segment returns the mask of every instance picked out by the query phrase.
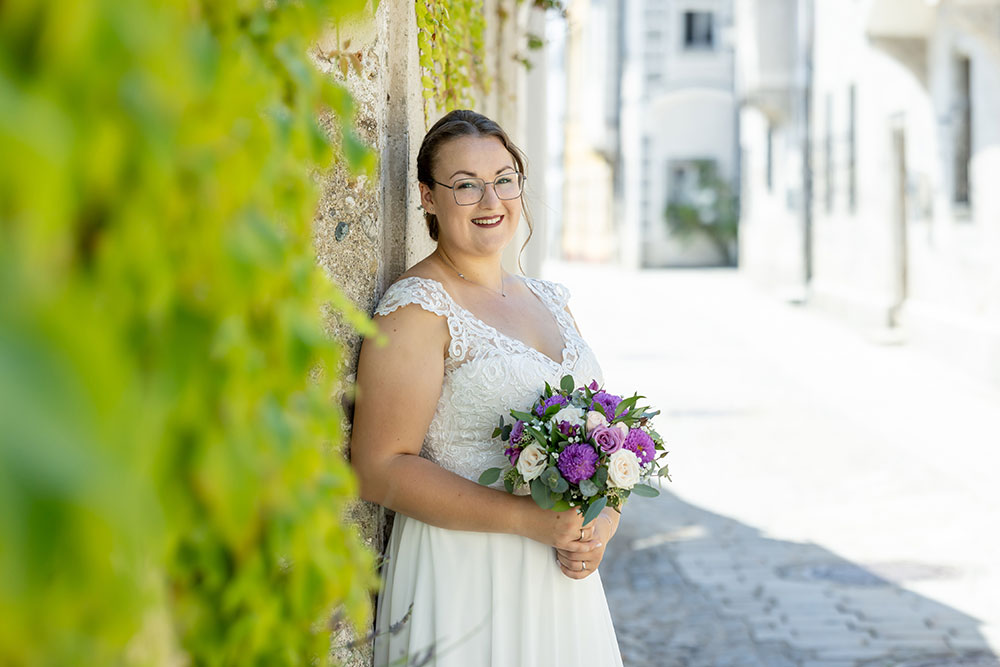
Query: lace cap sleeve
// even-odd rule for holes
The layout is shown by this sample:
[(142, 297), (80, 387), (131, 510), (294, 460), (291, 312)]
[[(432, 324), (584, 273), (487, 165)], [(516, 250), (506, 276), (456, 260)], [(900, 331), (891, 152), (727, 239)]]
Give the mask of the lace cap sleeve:
[(542, 294), (556, 306), (561, 309), (566, 307), (570, 298), (570, 292), (568, 288), (560, 283), (534, 278), (529, 278), (538, 292)]
[(438, 315), (448, 317), (451, 311), (450, 301), (437, 282), (433, 280), (412, 276), (398, 281), (392, 284), (383, 295), (374, 311), (375, 315), (385, 316), (406, 305), (415, 304), (428, 311)]

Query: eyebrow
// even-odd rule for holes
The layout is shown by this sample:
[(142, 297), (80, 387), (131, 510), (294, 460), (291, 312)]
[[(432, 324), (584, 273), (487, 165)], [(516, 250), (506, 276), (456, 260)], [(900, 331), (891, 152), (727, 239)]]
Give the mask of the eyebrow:
[[(452, 174), (449, 178), (453, 178), (457, 175), (462, 174), (466, 174), (472, 177), (478, 177), (475, 173), (469, 171), (463, 170), (458, 170)], [(513, 166), (506, 166), (499, 169), (495, 172), (495, 175), (498, 175), (507, 171), (517, 171)]]

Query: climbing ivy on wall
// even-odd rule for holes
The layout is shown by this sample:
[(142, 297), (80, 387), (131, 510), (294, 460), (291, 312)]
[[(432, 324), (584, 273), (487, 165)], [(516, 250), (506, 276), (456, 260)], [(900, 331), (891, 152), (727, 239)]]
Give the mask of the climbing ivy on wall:
[(471, 108), (475, 102), (475, 89), (488, 94), (491, 81), (485, 63), (485, 41), (486, 23), (482, 0), (415, 0), (415, 8), (417, 21), (419, 57), (422, 75), (425, 122), (434, 106), (443, 113), (459, 108)]
[[(340, 453), (339, 415), (331, 400), (340, 350), (324, 333), (321, 311), (329, 303), (367, 334), (371, 326), (323, 275), (314, 258), (311, 227), (316, 203), (315, 173), (344, 158), (356, 170), (371, 169), (375, 156), (355, 136), (351, 96), (318, 72), (305, 55), (322, 27), (341, 13), (362, 11), (365, 1), (93, 0), (82, 2), (0, 1), (0, 618), (0, 665), (299, 665), (328, 663), (330, 613), (337, 607), (363, 629), (375, 580), (373, 560), (341, 513), (356, 493), (355, 481)], [(323, 108), (337, 117), (334, 144), (316, 122)]]

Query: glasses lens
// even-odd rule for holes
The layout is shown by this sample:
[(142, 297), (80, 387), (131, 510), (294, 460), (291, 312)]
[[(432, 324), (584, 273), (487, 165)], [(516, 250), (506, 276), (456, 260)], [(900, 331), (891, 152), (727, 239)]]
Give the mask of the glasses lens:
[(494, 183), (498, 198), (503, 199), (512, 199), (518, 197), (521, 193), (523, 181), (521, 174), (514, 172), (510, 172), (498, 176)]
[(453, 189), (456, 201), (460, 205), (469, 205), (477, 203), (482, 199), (484, 190), (484, 182), (480, 179), (471, 178), (469, 179), (462, 179), (455, 182)]

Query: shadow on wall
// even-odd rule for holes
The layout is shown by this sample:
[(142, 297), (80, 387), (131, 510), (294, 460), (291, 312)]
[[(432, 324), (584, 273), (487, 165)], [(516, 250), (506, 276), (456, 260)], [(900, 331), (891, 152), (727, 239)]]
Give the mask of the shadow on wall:
[(625, 513), (616, 539), (610, 544), (601, 570), (625, 665), (667, 667), (772, 666), (958, 667), (1000, 667), (974, 617), (900, 587), (906, 581), (953, 576), (946, 568), (917, 563), (854, 563), (814, 544), (769, 539), (754, 528), (689, 504), (666, 492), (657, 499), (635, 501)]

